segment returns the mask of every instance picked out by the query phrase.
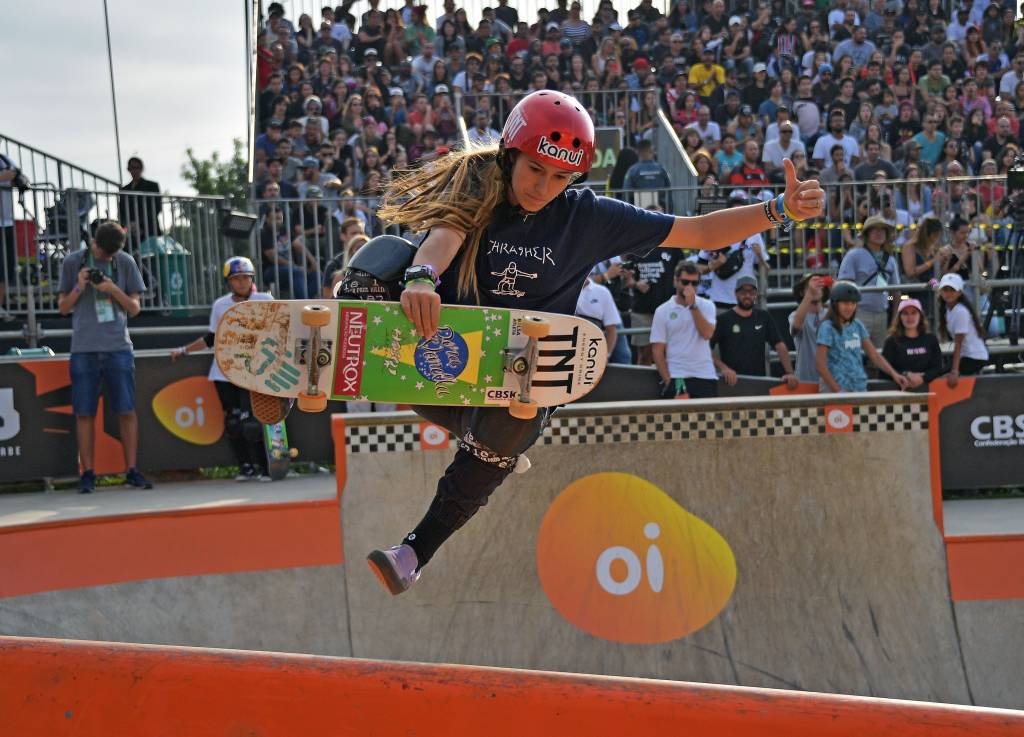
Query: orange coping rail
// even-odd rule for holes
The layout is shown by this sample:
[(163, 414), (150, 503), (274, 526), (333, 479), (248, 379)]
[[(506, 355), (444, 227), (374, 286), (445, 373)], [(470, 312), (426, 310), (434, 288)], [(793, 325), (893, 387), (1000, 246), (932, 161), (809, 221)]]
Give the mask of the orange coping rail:
[(168, 735), (257, 735), (265, 737), (304, 735), (489, 735), (674, 735), (728, 737), (783, 735), (790, 737), (888, 736), (919, 737), (1024, 735), (1024, 712), (824, 694), (468, 666), (414, 664), (327, 657), (45, 639), (0, 637), (0, 706), (4, 734), (90, 737)]

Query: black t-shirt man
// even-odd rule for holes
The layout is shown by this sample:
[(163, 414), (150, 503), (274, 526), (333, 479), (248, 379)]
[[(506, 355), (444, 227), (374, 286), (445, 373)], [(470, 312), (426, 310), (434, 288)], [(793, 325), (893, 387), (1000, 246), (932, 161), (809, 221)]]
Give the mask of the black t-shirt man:
[(650, 288), (644, 293), (639, 286), (634, 287), (633, 313), (652, 315), (658, 307), (672, 297), (675, 292), (673, 281), (675, 266), (683, 256), (680, 249), (656, 248), (644, 256), (629, 260), (637, 282), (645, 282)]
[(723, 363), (740, 375), (759, 376), (766, 376), (766, 346), (773, 347), (783, 340), (773, 320), (767, 311), (754, 307), (748, 317), (741, 316), (734, 308), (718, 314), (714, 335), (711, 339), (711, 348), (718, 347), (720, 356)]

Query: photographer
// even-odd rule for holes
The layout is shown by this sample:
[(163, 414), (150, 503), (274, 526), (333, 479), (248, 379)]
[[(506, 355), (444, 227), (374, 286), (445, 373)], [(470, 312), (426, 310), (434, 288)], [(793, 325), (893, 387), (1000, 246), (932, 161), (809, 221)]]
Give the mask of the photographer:
[(7, 322), (14, 319), (5, 308), (5, 301), (8, 281), (16, 274), (17, 262), (15, 243), (13, 192), (14, 187), (22, 188), (28, 184), (14, 162), (5, 155), (0, 154), (0, 321)]
[(126, 232), (116, 221), (103, 221), (95, 229), (89, 247), (68, 255), (62, 263), (58, 305), (61, 315), (72, 314), (72, 333), (70, 366), (73, 410), (76, 417), (76, 433), (82, 470), (79, 493), (90, 493), (95, 489), (94, 456), (94, 423), (102, 381), (108, 403), (117, 414), (127, 473), (126, 483), (136, 488), (153, 488), (136, 467), (138, 424), (135, 409), (135, 384), (133, 350), (127, 327), (127, 318), (141, 312), (139, 297), (144, 288), (141, 274), (134, 260), (122, 251), (126, 240)]

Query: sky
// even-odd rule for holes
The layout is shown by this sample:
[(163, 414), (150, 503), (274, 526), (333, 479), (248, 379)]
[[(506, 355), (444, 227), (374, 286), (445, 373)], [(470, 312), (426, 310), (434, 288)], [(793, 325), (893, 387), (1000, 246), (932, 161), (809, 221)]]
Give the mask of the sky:
[[(246, 139), (247, 112), (244, 4), (236, 0), (108, 0), (111, 38), (123, 167), (130, 155), (140, 156), (145, 164), (145, 178), (157, 181), (163, 191), (175, 194), (193, 194), (179, 173), (189, 146), (203, 159), (217, 149), (223, 159), (230, 156), (232, 138)], [(52, 3), (0, 0), (0, 15), (3, 19), (4, 103), (0, 109), (0, 133), (112, 179), (127, 182), (127, 172), (118, 172), (102, 0)]]

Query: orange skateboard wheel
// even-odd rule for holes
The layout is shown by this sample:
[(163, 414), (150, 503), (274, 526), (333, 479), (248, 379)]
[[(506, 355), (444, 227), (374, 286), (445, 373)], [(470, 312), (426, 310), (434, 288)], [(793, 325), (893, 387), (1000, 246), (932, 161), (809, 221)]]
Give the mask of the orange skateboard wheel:
[(331, 317), (331, 310), (322, 305), (307, 305), (302, 308), (301, 319), (302, 324), (311, 327), (324, 327), (329, 324)]
[(297, 404), (300, 410), (310, 413), (321, 412), (325, 410), (327, 406), (327, 396), (324, 392), (319, 392), (315, 394), (309, 394), (304, 392), (300, 392), (297, 397)]
[(515, 418), (525, 420), (533, 419), (537, 415), (538, 409), (538, 405), (535, 401), (523, 402), (514, 398), (509, 401), (508, 410), (510, 415)]
[(520, 326), (522, 334), (529, 338), (541, 339), (549, 335), (551, 327), (549, 321), (539, 318), (529, 317), (522, 320)]

